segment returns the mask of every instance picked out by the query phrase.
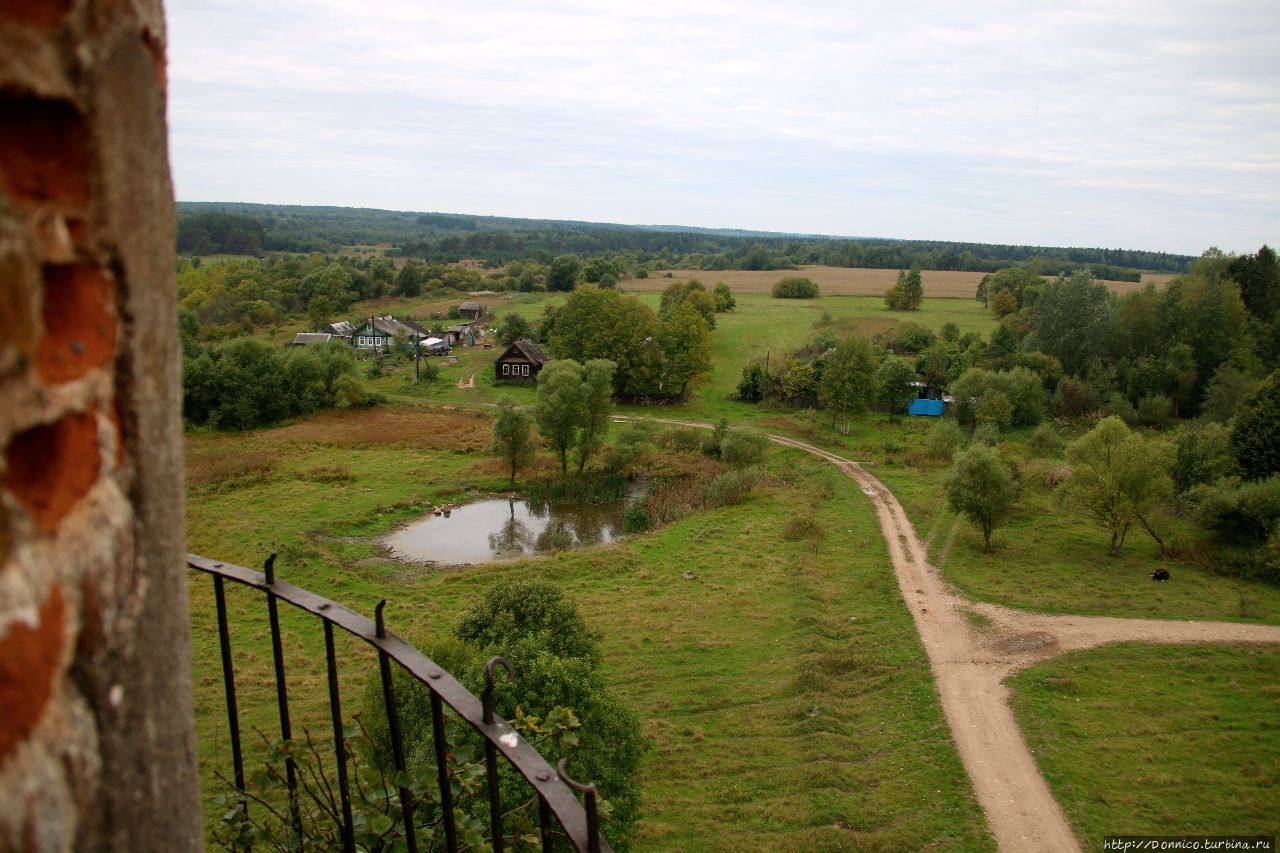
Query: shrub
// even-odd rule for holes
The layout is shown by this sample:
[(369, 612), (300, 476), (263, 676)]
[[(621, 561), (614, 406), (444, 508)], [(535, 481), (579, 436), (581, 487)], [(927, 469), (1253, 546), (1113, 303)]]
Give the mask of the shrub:
[(629, 533), (640, 533), (648, 531), (654, 525), (643, 502), (635, 501), (627, 510), (624, 516), (624, 532)]
[(660, 439), (660, 443), (664, 448), (680, 452), (692, 453), (701, 450), (703, 436), (699, 430), (691, 427), (670, 427), (663, 432)]
[(1175, 457), (1171, 472), (1178, 492), (1185, 492), (1196, 485), (1212, 483), (1236, 472), (1236, 465), (1230, 442), (1231, 428), (1219, 423), (1208, 423), (1182, 429), (1174, 436)]
[(998, 430), (1007, 429), (1011, 424), (1013, 416), (1013, 406), (1007, 395), (997, 388), (992, 388), (983, 393), (974, 410), (974, 416), (978, 425), (992, 425)]
[(730, 466), (736, 468), (741, 468), (759, 463), (763, 461), (768, 441), (766, 437), (753, 431), (739, 429), (728, 432), (722, 440), (720, 449), (721, 459)]
[(1136, 422), (1142, 425), (1161, 429), (1167, 425), (1172, 415), (1172, 403), (1169, 397), (1159, 394), (1150, 394), (1141, 398), (1136, 410)]
[(825, 538), (825, 530), (817, 519), (810, 513), (802, 513), (790, 516), (783, 530), (783, 538), (788, 541), (796, 541), (807, 539), (816, 543)]
[(1044, 457), (1055, 457), (1060, 455), (1065, 447), (1065, 443), (1059, 435), (1057, 429), (1051, 424), (1046, 422), (1039, 425), (1028, 442), (1028, 446), (1036, 455)]
[(819, 289), (817, 284), (807, 277), (785, 277), (775, 284), (772, 290), (773, 298), (808, 299), (818, 298), (819, 294)]
[(703, 495), (704, 504), (709, 508), (739, 504), (757, 488), (767, 482), (767, 476), (757, 468), (748, 467), (728, 471), (718, 474), (705, 484)]
[(979, 424), (974, 430), (971, 437), (970, 446), (983, 446), (994, 447), (999, 444), (1000, 436), (1000, 430), (993, 422)]
[(926, 451), (930, 457), (950, 460), (955, 452), (963, 443), (964, 438), (963, 431), (956, 420), (949, 418), (942, 418), (935, 422), (931, 427), (926, 438), (925, 445)]
[(1201, 525), (1218, 536), (1221, 542), (1232, 544), (1261, 544), (1280, 529), (1280, 474), (1263, 481), (1242, 484), (1237, 480), (1225, 479), (1212, 486), (1206, 485), (1197, 486), (1188, 493), (1188, 498), (1195, 507), (1195, 515)]
[(898, 352), (920, 352), (934, 343), (937, 338), (933, 331), (913, 321), (907, 320), (900, 323), (895, 327), (885, 332), (881, 337), (881, 341), (887, 348), (891, 348)]
[(1118, 391), (1112, 391), (1105, 396), (1101, 409), (1104, 415), (1118, 417), (1128, 424), (1136, 423), (1137, 413), (1130, 401), (1124, 394)]
[(1078, 417), (1094, 410), (1097, 405), (1091, 388), (1085, 383), (1074, 377), (1064, 377), (1058, 384), (1051, 402), (1051, 409), (1056, 415), (1064, 417)]

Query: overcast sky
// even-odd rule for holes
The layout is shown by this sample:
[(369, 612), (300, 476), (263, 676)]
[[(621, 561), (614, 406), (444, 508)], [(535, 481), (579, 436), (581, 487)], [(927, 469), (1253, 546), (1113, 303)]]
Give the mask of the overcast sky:
[(1078, 3), (992, 2), (737, 2), (490, 0), (483, 3), (431, 0), (168, 0), (172, 166), (179, 199), (334, 205), (650, 224), (677, 224), (878, 237), (1135, 248), (1197, 254), (1212, 245), (1240, 252), (1280, 243), (1280, 1), (1236, 0)]

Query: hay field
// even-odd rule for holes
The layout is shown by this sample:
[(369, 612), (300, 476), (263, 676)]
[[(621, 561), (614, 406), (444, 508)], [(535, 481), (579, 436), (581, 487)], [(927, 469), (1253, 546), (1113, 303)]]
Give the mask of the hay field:
[[(622, 287), (629, 292), (660, 292), (674, 280), (700, 279), (709, 287), (720, 280), (726, 282), (735, 293), (769, 293), (776, 282), (785, 276), (806, 276), (818, 284), (823, 295), (880, 296), (897, 281), (898, 269), (868, 269), (807, 265), (794, 270), (749, 271), (731, 270), (714, 271), (698, 270), (672, 270), (670, 280), (662, 272), (646, 279), (628, 279)], [(973, 298), (984, 273), (956, 271), (922, 271), (925, 296), (933, 298)], [(1107, 281), (1108, 287), (1121, 294), (1140, 289), (1150, 280), (1161, 286), (1174, 276), (1170, 274), (1144, 274), (1142, 283)]]

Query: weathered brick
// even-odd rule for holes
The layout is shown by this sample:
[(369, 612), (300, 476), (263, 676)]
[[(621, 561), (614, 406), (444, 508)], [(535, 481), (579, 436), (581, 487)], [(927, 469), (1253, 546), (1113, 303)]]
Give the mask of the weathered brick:
[(0, 637), (0, 710), (0, 766), (10, 754), (29, 735), (39, 721), (53, 689), (61, 657), (64, 625), (64, 603), (60, 587), (55, 584), (39, 611), (37, 624), (33, 626), (21, 621), (14, 621)]
[(29, 26), (44, 30), (54, 30), (60, 25), (73, 4), (73, 0), (0, 0), (0, 18), (3, 22)]
[(0, 98), (0, 124), (5, 130), (0, 136), (0, 187), (17, 203), (29, 206), (51, 204), (67, 212), (82, 211), (88, 202), (89, 132), (82, 117), (72, 104), (64, 101), (3, 94)]
[(119, 323), (116, 308), (116, 289), (114, 279), (107, 271), (85, 264), (46, 265), (44, 272), (45, 283), (43, 313), (45, 332), (38, 345), (36, 356), (37, 375), (45, 382), (58, 383), (76, 379), (92, 369), (107, 364), (115, 354)]
[(55, 423), (36, 427), (14, 436), (7, 450), (7, 466), (5, 485), (43, 530), (53, 532), (60, 521), (89, 490), (97, 480), (101, 464), (96, 417), (88, 413), (75, 413), (64, 417)]

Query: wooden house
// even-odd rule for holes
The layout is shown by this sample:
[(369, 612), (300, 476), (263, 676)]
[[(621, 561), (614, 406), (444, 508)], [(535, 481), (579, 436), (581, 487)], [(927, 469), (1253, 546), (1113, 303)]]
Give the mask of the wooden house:
[(526, 339), (515, 342), (495, 360), (495, 381), (524, 382), (533, 382), (540, 371), (549, 359), (534, 342)]
[(485, 309), (482, 303), (475, 301), (466, 301), (459, 306), (458, 312), (461, 317), (471, 319), (479, 319), (483, 317)]
[(365, 318), (354, 330), (351, 339), (352, 345), (358, 349), (372, 350), (376, 352), (384, 352), (393, 347), (397, 336), (411, 343), (430, 336), (429, 332), (412, 321), (401, 322), (390, 316)]

